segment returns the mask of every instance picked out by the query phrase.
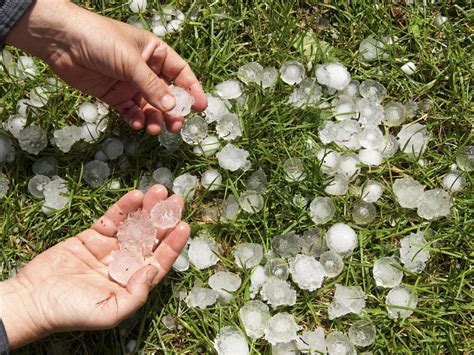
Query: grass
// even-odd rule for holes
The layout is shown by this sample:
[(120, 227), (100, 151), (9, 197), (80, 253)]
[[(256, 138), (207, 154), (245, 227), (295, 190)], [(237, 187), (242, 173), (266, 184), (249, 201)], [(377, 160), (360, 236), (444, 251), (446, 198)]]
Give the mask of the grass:
[[(472, 79), (473, 63), (472, 28), (473, 10), (469, 1), (448, 1), (426, 6), (398, 3), (363, 1), (356, 2), (274, 1), (251, 1), (177, 1), (177, 7), (189, 12), (198, 11), (198, 19), (187, 22), (182, 33), (165, 38), (191, 65), (207, 91), (223, 79), (234, 78), (239, 66), (249, 61), (279, 67), (284, 60), (295, 59), (306, 63), (337, 59), (348, 67), (356, 80), (375, 79), (387, 86), (389, 96), (386, 100), (431, 102), (432, 108), (417, 115), (415, 120), (426, 125), (430, 133), (429, 149), (423, 154), (424, 166), (399, 153), (377, 168), (365, 169), (353, 185), (360, 186), (369, 178), (383, 182), (386, 188), (383, 198), (377, 202), (378, 219), (368, 227), (355, 227), (359, 235), (359, 249), (346, 261), (343, 273), (314, 292), (299, 291), (297, 306), (281, 308), (294, 314), (299, 325), (306, 329), (322, 326), (328, 331), (337, 330), (347, 332), (349, 324), (360, 317), (350, 315), (328, 322), (327, 311), (336, 283), (361, 286), (367, 295), (366, 318), (370, 318), (378, 328), (376, 342), (367, 349), (375, 353), (467, 354), (474, 351), (473, 309), (473, 214), (472, 175), (468, 175), (468, 187), (461, 193), (454, 195), (451, 217), (432, 221), (421, 220), (413, 210), (402, 209), (396, 202), (390, 188), (395, 178), (407, 173), (430, 188), (439, 187), (443, 174), (448, 172), (458, 149), (473, 143)], [(226, 194), (242, 190), (249, 173), (225, 173), (226, 192), (208, 193), (201, 190), (188, 208), (187, 220), (193, 225), (193, 234), (204, 229), (209, 231), (222, 246), (224, 253), (219, 267), (240, 273), (244, 282), (230, 304), (202, 310), (188, 309), (179, 299), (179, 291), (189, 289), (197, 281), (204, 283), (216, 268), (170, 275), (152, 294), (144, 307), (118, 328), (107, 331), (58, 334), (21, 349), (17, 353), (53, 353), (116, 354), (125, 352), (125, 346), (130, 339), (137, 339), (139, 348), (146, 353), (210, 353), (217, 330), (226, 325), (241, 326), (237, 311), (248, 298), (249, 273), (237, 270), (232, 261), (231, 248), (241, 241), (260, 242), (268, 250), (275, 235), (290, 231), (302, 232), (313, 226), (306, 211), (291, 204), (296, 192), (310, 199), (322, 193), (327, 180), (319, 171), (318, 164), (307, 148), (308, 139), (318, 142), (317, 130), (326, 116), (318, 109), (297, 110), (287, 106), (286, 100), (292, 89), (279, 81), (275, 88), (263, 91), (255, 86), (247, 87), (248, 99), (246, 107), (239, 110), (245, 133), (237, 145), (250, 151), (252, 171), (260, 167), (269, 175), (269, 184), (263, 211), (255, 215), (241, 214), (233, 224), (206, 223), (202, 215), (203, 209), (217, 207)], [(60, 160), (60, 175), (67, 179), (72, 198), (69, 206), (48, 219), (41, 212), (41, 203), (29, 197), (27, 186), (34, 157), (18, 150), (16, 162), (1, 168), (11, 181), (9, 193), (0, 203), (0, 229), (2, 244), (2, 277), (7, 278), (10, 270), (23, 264), (48, 247), (83, 230), (127, 190), (137, 186), (141, 174), (153, 171), (158, 161), (178, 173), (189, 172), (199, 175), (209, 167), (217, 167), (216, 159), (196, 158), (188, 145), (172, 153), (158, 147), (157, 139), (132, 132), (118, 119), (96, 144), (75, 148), (67, 156), (50, 146), (42, 155), (52, 155)], [(373, 262), (379, 257), (396, 254), (400, 238), (419, 229), (426, 231), (431, 247), (431, 259), (425, 272), (405, 276), (403, 282), (415, 286), (419, 299), (414, 315), (404, 320), (389, 320), (384, 304), (387, 291), (376, 287), (371, 272)], [(83, 164), (90, 160), (102, 141), (117, 134), (136, 137), (140, 149), (127, 170), (114, 166), (113, 177), (121, 180), (124, 189), (111, 191), (105, 187), (89, 188), (81, 180)], [(79, 123), (74, 109), (85, 99), (76, 91), (66, 87), (34, 120), (50, 131), (67, 123)], [(39, 63), (42, 73), (37, 79), (17, 82), (0, 72), (0, 92), (5, 108), (2, 120), (15, 111), (15, 103), (50, 74), (45, 65)], [(387, 48), (388, 58), (366, 64), (356, 58), (359, 41), (369, 36), (397, 37), (397, 44)], [(91, 10), (121, 20), (131, 16), (124, 1), (77, 1)], [(301, 183), (287, 183), (282, 174), (283, 163), (289, 156), (298, 156), (304, 161), (307, 179)], [(353, 190), (348, 195), (336, 198), (337, 213), (333, 221), (351, 222), (350, 211), (359, 198)], [(271, 349), (264, 340), (250, 341), (252, 353), (270, 353)], [(419, 70), (409, 78), (399, 68), (408, 60), (415, 62)], [(302, 40), (308, 34), (313, 35), (313, 53), (309, 56)], [(169, 331), (160, 320), (170, 313), (177, 328)], [(450, 19), (440, 28), (433, 25), (433, 19), (441, 13)], [(149, 9), (159, 6), (158, 1), (149, 1)]]

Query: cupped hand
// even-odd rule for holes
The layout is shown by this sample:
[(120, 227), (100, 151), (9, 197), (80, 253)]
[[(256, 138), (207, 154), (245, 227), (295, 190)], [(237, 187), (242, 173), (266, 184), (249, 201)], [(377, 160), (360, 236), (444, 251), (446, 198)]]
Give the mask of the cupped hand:
[(67, 1), (59, 0), (37, 0), (14, 28), (7, 38), (7, 42), (27, 51), (45, 60), (63, 80), (85, 93), (96, 97), (117, 109), (134, 129), (141, 129), (145, 126), (149, 134), (155, 135), (159, 133), (165, 121), (168, 129), (175, 132), (181, 128), (184, 117), (171, 117), (165, 113), (175, 106), (175, 100), (169, 90), (168, 84), (172, 82), (188, 90), (195, 100), (194, 109), (198, 111), (204, 110), (207, 104), (206, 97), (196, 77), (187, 63), (171, 48), (163, 41), (149, 32), (115, 20), (104, 17), (81, 8)]
[[(118, 242), (115, 236), (118, 226), (131, 213), (141, 208), (149, 211), (156, 202), (167, 198), (167, 189), (160, 185), (155, 185), (145, 194), (136, 190), (127, 193), (87, 230), (52, 247), (36, 257), (24, 267), (14, 280), (28, 290), (32, 298), (26, 303), (34, 307), (30, 312), (36, 320), (35, 328), (41, 336), (51, 333), (68, 330), (94, 330), (112, 327), (131, 315), (144, 304), (150, 291), (165, 276), (187, 242), (190, 234), (190, 227), (182, 221), (174, 229), (157, 231), (157, 236), (161, 241), (145, 266), (132, 275), (125, 288), (121, 286), (108, 276), (108, 265), (112, 258), (112, 252), (118, 249)], [(183, 200), (175, 195), (168, 198), (179, 204), (183, 204)]]

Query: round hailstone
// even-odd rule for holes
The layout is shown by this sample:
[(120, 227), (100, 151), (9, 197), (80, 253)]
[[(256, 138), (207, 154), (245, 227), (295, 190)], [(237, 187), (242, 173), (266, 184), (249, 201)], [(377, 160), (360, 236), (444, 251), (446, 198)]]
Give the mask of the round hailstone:
[(52, 140), (50, 141), (53, 143), (64, 153), (68, 153), (74, 144), (78, 141), (82, 139), (82, 128), (73, 125), (71, 126), (66, 126), (60, 129), (54, 131)]
[(220, 329), (218, 334), (214, 341), (214, 348), (218, 355), (245, 355), (250, 354), (249, 349), (245, 335), (236, 327), (228, 326)]
[(260, 289), (264, 284), (267, 280), (267, 275), (266, 277), (264, 269), (260, 264), (253, 269), (251, 274), (250, 277), (250, 298), (254, 299), (257, 294), (260, 290)]
[(6, 195), (8, 191), (9, 187), (9, 181), (6, 176), (6, 175), (1, 172), (0, 173), (0, 198), (4, 198)]
[(296, 300), (296, 292), (287, 281), (274, 277), (268, 277), (266, 281), (263, 285), (260, 293), (263, 300), (275, 308), (279, 306), (286, 305), (291, 306), (295, 304)]
[(264, 267), (265, 273), (268, 277), (275, 277), (282, 280), (286, 281), (288, 278), (290, 272), (289, 271), (288, 265), (285, 259), (281, 258), (272, 257), (271, 259), (270, 257)]
[(3, 124), (4, 129), (11, 133), (14, 137), (18, 139), (20, 131), (25, 127), (27, 122), (27, 118), (20, 115), (12, 115), (14, 116), (10, 116), (8, 120)]
[(53, 157), (43, 157), (36, 160), (33, 164), (32, 169), (35, 175), (44, 175), (50, 177), (57, 175), (58, 171), (58, 165), (59, 163), (57, 159)]
[(141, 13), (146, 11), (147, 5), (147, 0), (130, 0), (129, 2), (129, 6), (130, 10), (134, 13)]
[(318, 136), (323, 144), (328, 144), (334, 141), (336, 138), (338, 131), (338, 125), (335, 123), (331, 121), (328, 120), (323, 123), (323, 125), (318, 128)]
[(391, 319), (402, 318), (406, 318), (410, 316), (416, 308), (418, 300), (418, 298), (414, 290), (412, 290), (407, 287), (403, 285), (399, 285), (389, 291), (389, 293), (387, 294), (385, 303), (387, 307), (388, 314)]
[(208, 125), (204, 118), (196, 115), (185, 121), (180, 133), (183, 141), (191, 145), (199, 144), (206, 138), (208, 130)]
[(195, 237), (190, 241), (188, 253), (190, 262), (199, 270), (207, 268), (216, 264), (219, 260), (218, 255), (219, 255), (218, 246), (216, 242), (212, 239), (205, 237)]
[(167, 115), (173, 116), (177, 116), (182, 117), (187, 115), (191, 112), (191, 108), (194, 103), (194, 98), (190, 95), (188, 91), (178, 86), (170, 85), (169, 89), (175, 98), (176, 103), (173, 109), (167, 112), (166, 111)]
[(396, 127), (401, 125), (407, 118), (405, 106), (399, 102), (392, 102), (384, 106), (384, 114), (383, 123), (387, 126), (392, 127)]
[(380, 125), (384, 116), (383, 106), (379, 103), (373, 98), (358, 98), (356, 101), (356, 111), (358, 112), (359, 116), (358, 122), (363, 126), (367, 127), (368, 126), (375, 126)]
[(155, 204), (150, 212), (150, 216), (154, 227), (164, 229), (172, 228), (176, 226), (180, 222), (182, 215), (182, 207), (178, 203), (168, 200), (164, 200)]
[(226, 223), (230, 221), (234, 221), (237, 217), (240, 210), (240, 206), (238, 201), (233, 195), (229, 195), (224, 201), (221, 208), (221, 216), (220, 218), (221, 222)]
[(322, 253), (328, 250), (324, 236), (321, 235), (320, 230), (316, 228), (312, 228), (305, 231), (299, 239), (301, 248), (301, 253), (312, 256), (316, 257), (320, 257)]
[(382, 154), (378, 151), (374, 149), (361, 149), (358, 156), (361, 163), (362, 163), (369, 166), (378, 166), (382, 164), (383, 160)]
[(449, 194), (445, 191), (441, 189), (433, 189), (424, 192), (422, 196), (421, 200), (418, 206), (417, 213), (422, 218), (429, 220), (435, 219), (440, 217), (449, 216), (451, 207), (451, 200)]
[(329, 149), (320, 149), (316, 154), (317, 159), (321, 162), (320, 171), (325, 174), (333, 175), (337, 170), (341, 161), (341, 155), (337, 152), (333, 151)]
[(333, 63), (329, 63), (316, 66), (316, 73), (317, 81), (321, 84), (326, 85), (330, 88), (338, 90), (342, 90), (350, 84), (351, 78), (350, 74), (346, 68), (346, 67), (339, 63), (335, 62)]
[(417, 233), (413, 233), (405, 237), (400, 240), (400, 259), (405, 268), (413, 272), (418, 273), (422, 272), (426, 268), (426, 264), (430, 257), (429, 251), (426, 249), (430, 246), (424, 237), (422, 231)]
[(31, 154), (36, 155), (40, 153), (48, 145), (48, 141), (46, 133), (41, 127), (33, 124), (24, 128), (19, 133), (18, 141), (21, 149)]
[(385, 144), (384, 143), (384, 135), (380, 129), (376, 126), (370, 126), (365, 128), (359, 133), (358, 138), (361, 146), (368, 149), (374, 149), (378, 150), (383, 148)]
[(225, 113), (221, 118), (216, 124), (216, 131), (219, 137), (227, 141), (231, 141), (242, 136), (242, 132), (240, 120), (236, 114), (232, 113)]
[(355, 104), (352, 98), (348, 96), (344, 95), (338, 95), (332, 102), (334, 116), (336, 120), (341, 121), (355, 117)]
[(49, 98), (49, 92), (46, 88), (42, 87), (37, 87), (30, 90), (29, 95), (29, 102), (31, 106), (38, 108), (44, 107), (48, 102)]
[(196, 176), (186, 173), (179, 176), (174, 179), (172, 189), (174, 193), (180, 196), (187, 201), (189, 201), (193, 199), (198, 183), (198, 179)]
[(361, 196), (362, 200), (369, 203), (373, 203), (378, 201), (381, 197), (383, 193), (384, 189), (384, 186), (380, 183), (376, 181), (372, 180), (368, 180), (363, 188), (361, 192)]
[(263, 69), (262, 65), (257, 62), (249, 62), (239, 67), (237, 74), (238, 78), (244, 83), (246, 84), (255, 83), (260, 84), (263, 71)]
[(183, 141), (181, 137), (180, 133), (172, 133), (166, 130), (166, 129), (163, 125), (161, 132), (158, 137), (161, 145), (170, 151), (174, 151), (178, 149)]
[(440, 15), (437, 15), (433, 21), (433, 22), (436, 27), (441, 27), (447, 20), (448, 22), (448, 18), (444, 16)]
[(353, 345), (350, 340), (346, 335), (339, 331), (334, 331), (327, 334), (326, 341), (327, 351), (329, 355), (356, 355), (357, 353)]
[(203, 174), (201, 178), (201, 184), (206, 190), (211, 191), (219, 190), (222, 184), (222, 175), (217, 170), (213, 169), (207, 169)]
[(106, 181), (110, 175), (110, 169), (107, 163), (101, 162), (103, 161), (94, 160), (87, 163), (84, 168), (84, 172), (83, 177), (84, 181), (92, 187), (96, 187), (100, 185)]
[(346, 224), (342, 223), (337, 223), (330, 227), (326, 234), (326, 240), (328, 248), (333, 251), (344, 256), (351, 254), (358, 244), (358, 240), (356, 232), (352, 228)]
[(316, 225), (324, 224), (330, 221), (334, 216), (336, 211), (334, 203), (331, 198), (327, 197), (317, 197), (310, 203), (310, 216), (313, 221)]
[(305, 78), (294, 90), (287, 101), (295, 107), (300, 108), (311, 106), (316, 106), (320, 101), (322, 94), (322, 89), (317, 83), (315, 79)]
[(107, 157), (107, 158), (111, 160), (115, 160), (116, 159), (122, 155), (124, 150), (124, 146), (121, 140), (117, 138), (108, 138), (102, 145), (102, 150)]
[(283, 63), (280, 69), (280, 76), (283, 82), (287, 84), (292, 85), (299, 84), (305, 77), (305, 69), (302, 63), (297, 61), (291, 60)]
[(369, 346), (375, 341), (376, 335), (376, 328), (370, 320), (358, 320), (353, 323), (349, 329), (348, 333), (350, 341), (356, 346), (363, 347)]
[(230, 112), (229, 109), (230, 104), (226, 101), (224, 101), (219, 97), (214, 96), (210, 94), (206, 94), (208, 105), (205, 110), (204, 114), (208, 123), (219, 121), (223, 115)]
[(264, 200), (261, 194), (256, 191), (250, 190), (248, 190), (241, 194), (239, 198), (239, 204), (241, 208), (245, 211), (249, 213), (256, 213), (260, 211), (261, 211), (264, 206)]
[(350, 313), (361, 315), (365, 306), (365, 301), (366, 297), (360, 286), (347, 287), (336, 283), (336, 290), (332, 301), (328, 308), (328, 316), (330, 320), (337, 318)]
[(415, 64), (412, 62), (410, 61), (401, 66), (401, 70), (407, 75), (410, 76), (414, 74), (417, 68)]
[(406, 208), (417, 208), (422, 200), (424, 193), (424, 186), (412, 178), (413, 177), (408, 176), (400, 179), (395, 180), (393, 187), (393, 191), (396, 196), (397, 200), (401, 207)]
[[(316, 330), (302, 332), (302, 335), (298, 337), (296, 341), (298, 350), (302, 351), (303, 353), (316, 354), (326, 354), (327, 351), (324, 330), (321, 326), (315, 329)], [(297, 352), (293, 352), (291, 353), (284, 353), (287, 354), (292, 354)]]
[(237, 291), (241, 284), (241, 280), (239, 276), (233, 273), (224, 271), (218, 271), (209, 278), (208, 282), (209, 286), (219, 294), (219, 299), (224, 302), (229, 301), (232, 297), (231, 293)]
[(145, 264), (143, 257), (139, 251), (134, 248), (130, 248), (126, 249), (121, 249), (112, 253), (113, 259), (108, 268), (109, 276), (118, 283), (124, 286), (127, 285), (128, 281), (133, 274), (137, 271), (141, 269)]
[(321, 287), (325, 274), (325, 270), (319, 261), (318, 261), (313, 257), (299, 254), (294, 258), (290, 259), (290, 272), (292, 276), (293, 281), (297, 284), (300, 289), (304, 289), (306, 290), (313, 291)]
[(474, 146), (464, 146), (458, 153), (456, 157), (456, 162), (458, 167), (462, 170), (467, 172), (472, 171), (474, 170)]
[(403, 277), (403, 271), (400, 269), (401, 267), (397, 260), (393, 257), (383, 257), (375, 261), (373, 269), (373, 275), (377, 286), (388, 288), (392, 288), (396, 286), (400, 285)]
[(173, 186), (174, 179), (175, 179), (174, 175), (168, 168), (164, 167), (160, 167), (153, 172), (152, 176), (156, 183), (162, 185), (171, 190)]
[(442, 184), (445, 189), (450, 191), (453, 192), (458, 192), (463, 190), (466, 184), (466, 179), (465, 175), (461, 172), (456, 171), (452, 171), (445, 175), (442, 181)]
[(337, 168), (336, 173), (344, 177), (349, 181), (351, 181), (357, 176), (360, 171), (360, 160), (356, 154), (349, 153), (347, 154), (343, 154), (340, 158), (340, 162)]
[(278, 76), (278, 71), (276, 68), (272, 67), (265, 67), (262, 72), (261, 75), (261, 80), (260, 85), (261, 83), (262, 88), (269, 88), (274, 86), (277, 80)]
[(368, 99), (373, 99), (377, 101), (375, 102), (381, 102), (385, 96), (386, 94), (386, 88), (380, 83), (374, 80), (370, 79), (369, 79), (362, 82), (359, 87), (359, 92), (362, 97)]
[(333, 251), (327, 251), (322, 253), (319, 260), (325, 271), (325, 277), (332, 278), (337, 276), (343, 271), (344, 265), (342, 257), (337, 253)]
[(384, 145), (382, 149), (380, 151), (382, 155), (382, 157), (386, 158), (394, 156), (396, 152), (397, 152), (399, 148), (399, 144), (397, 140), (393, 135), (390, 134), (386, 137), (384, 137)]
[(246, 150), (238, 148), (229, 142), (221, 151), (216, 154), (218, 160), (219, 166), (226, 170), (235, 171), (241, 169), (248, 169), (250, 166), (250, 161), (248, 160), (249, 154)]
[(77, 112), (79, 116), (82, 120), (86, 122), (93, 123), (97, 122), (98, 118), (99, 118), (99, 114), (97, 105), (89, 102), (85, 102), (80, 105)]
[(263, 194), (267, 191), (267, 186), (268, 178), (265, 172), (260, 168), (259, 169), (252, 173), (247, 180), (246, 185), (248, 190), (253, 190)]
[(241, 96), (242, 95), (241, 86), (240, 82), (236, 80), (227, 80), (215, 86), (216, 91), (219, 96), (223, 99), (235, 99)]
[(298, 208), (306, 208), (309, 202), (307, 199), (307, 198), (300, 194), (295, 194), (292, 200), (293, 205)]
[(272, 246), (274, 251), (279, 255), (284, 258), (294, 257), (300, 252), (301, 248), (299, 242), (300, 236), (293, 232), (289, 233), (275, 236), (272, 240)]
[(357, 80), (351, 80), (347, 87), (340, 91), (340, 94), (354, 99), (356, 97), (359, 95), (359, 88), (360, 82)]
[(370, 224), (376, 217), (376, 210), (375, 206), (371, 203), (363, 201), (353, 206), (352, 214), (352, 218), (356, 224), (363, 225)]
[(0, 133), (0, 163), (7, 162), (13, 162), (14, 158), (15, 150), (11, 139), (4, 135)]
[(263, 246), (257, 243), (241, 243), (236, 246), (233, 252), (234, 260), (239, 267), (243, 267), (249, 269), (259, 265), (263, 257)]
[(195, 284), (188, 294), (185, 299), (185, 303), (190, 307), (197, 307), (201, 309), (204, 309), (215, 304), (218, 297), (218, 293), (214, 290), (196, 285)]
[(42, 206), (46, 208), (44, 209), (49, 212), (52, 210), (58, 210), (64, 208), (69, 201), (69, 197), (67, 196), (69, 193), (66, 184), (64, 180), (60, 178), (52, 179), (51, 182), (44, 186), (44, 194), (45, 200)]
[(215, 136), (209, 136), (205, 138), (204, 138), (202, 142), (198, 145), (193, 148), (193, 152), (197, 155), (205, 155), (203, 156), (208, 157), (212, 156), (220, 149), (221, 145), (219, 141), (219, 138)]
[(94, 141), (98, 139), (101, 133), (97, 124), (95, 123), (85, 123), (81, 125), (82, 135), (82, 139), (86, 142), (90, 142)]
[(335, 175), (332, 179), (330, 183), (326, 186), (324, 190), (327, 194), (339, 196), (344, 195), (347, 193), (349, 184), (347, 179), (345, 176)]
[(296, 341), (290, 341), (292, 342), (282, 343), (278, 343), (274, 345), (271, 346), (271, 354), (274, 355), (284, 355), (295, 354), (299, 353), (297, 348)]
[(28, 183), (28, 191), (35, 197), (40, 198), (44, 198), (44, 187), (52, 180), (48, 177), (43, 175), (36, 175), (30, 179)]
[(284, 162), (283, 169), (286, 175), (286, 180), (291, 182), (296, 181), (301, 181), (305, 179), (304, 167), (303, 163), (301, 159), (297, 158), (290, 157)]
[(300, 328), (297, 324), (294, 318), (291, 314), (284, 312), (276, 314), (270, 318), (265, 329), (265, 339), (274, 346), (278, 343), (286, 343), (297, 339), (296, 333)]
[(189, 260), (188, 251), (185, 247), (175, 261), (172, 266), (175, 271), (182, 272), (187, 271), (189, 268)]
[(359, 51), (361, 60), (366, 61), (371, 61), (376, 59), (380, 56), (384, 54), (384, 43), (372, 37), (369, 37), (362, 40), (359, 45)]
[(423, 153), (426, 148), (428, 136), (428, 132), (425, 126), (421, 124), (417, 123), (413, 123), (409, 124), (403, 125), (400, 131), (397, 136), (400, 148), (403, 152), (407, 154), (412, 156), (417, 157)]

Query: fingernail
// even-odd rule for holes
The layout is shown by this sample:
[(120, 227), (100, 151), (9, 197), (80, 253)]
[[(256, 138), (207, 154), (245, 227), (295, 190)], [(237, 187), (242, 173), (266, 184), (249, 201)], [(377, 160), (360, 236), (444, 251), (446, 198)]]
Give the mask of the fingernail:
[(163, 110), (168, 111), (172, 109), (175, 105), (175, 100), (174, 96), (167, 94), (161, 98), (160, 103)]
[(153, 267), (148, 270), (146, 275), (147, 281), (150, 285), (154, 283), (153, 282), (159, 271), (156, 267)]

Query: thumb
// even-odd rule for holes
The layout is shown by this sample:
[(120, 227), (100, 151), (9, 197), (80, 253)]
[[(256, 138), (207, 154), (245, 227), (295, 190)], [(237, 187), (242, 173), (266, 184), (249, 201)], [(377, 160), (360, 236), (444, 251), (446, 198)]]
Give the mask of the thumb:
[(139, 307), (145, 303), (149, 292), (152, 288), (154, 284), (154, 278), (159, 274), (159, 270), (156, 266), (148, 265), (135, 272), (129, 280), (126, 287), (127, 290), (133, 298), (136, 303), (136, 306)]
[(132, 77), (132, 82), (135, 86), (149, 103), (156, 108), (164, 112), (171, 110), (175, 105), (175, 98), (171, 93), (168, 86), (147, 64), (142, 58), (140, 58), (137, 65), (134, 69), (134, 73)]

